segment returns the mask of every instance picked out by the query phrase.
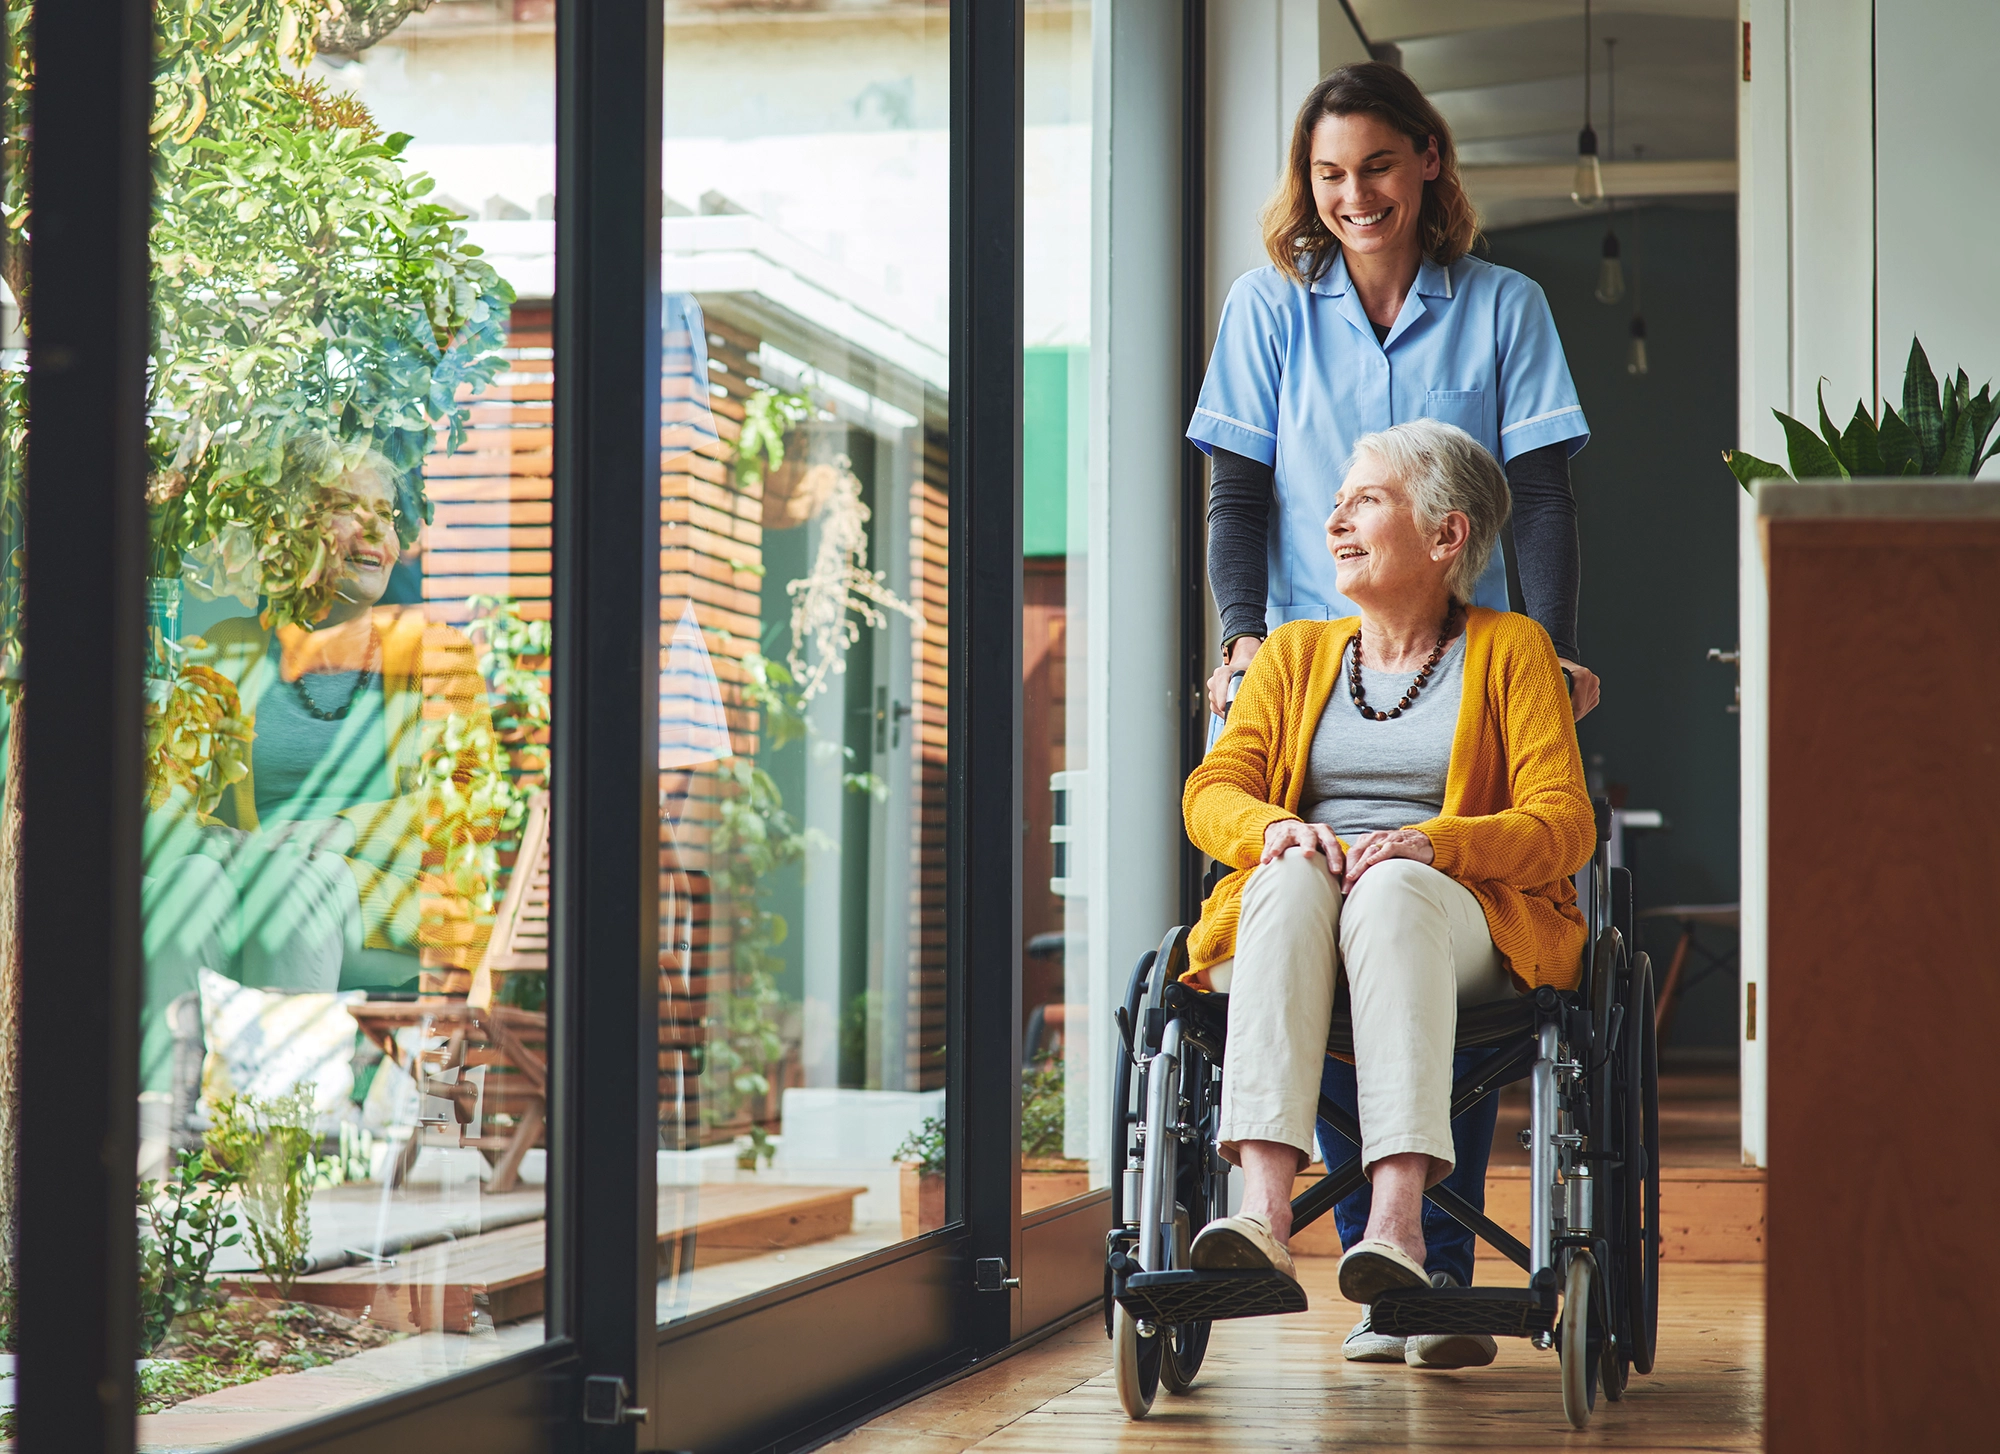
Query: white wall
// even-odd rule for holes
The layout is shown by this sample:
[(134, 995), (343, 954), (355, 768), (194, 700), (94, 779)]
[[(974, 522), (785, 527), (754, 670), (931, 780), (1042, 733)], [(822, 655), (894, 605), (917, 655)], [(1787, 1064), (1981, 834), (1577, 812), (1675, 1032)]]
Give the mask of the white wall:
[[(1985, 260), (1985, 240), (2000, 229), (2000, 158), (1991, 143), (1991, 66), (2000, 49), (2000, 4), (1936, 0), (1742, 0), (1741, 17), (1752, 26), (1752, 75), (1740, 92), (1740, 446), (1781, 463), (1786, 451), (1773, 408), (1813, 422), (1822, 377), (1829, 413), (1843, 423), (1858, 401), (1899, 400), (1910, 337), (1918, 334), (1937, 370), (1965, 366), (1975, 386), (2000, 374), (2000, 278)], [(1744, 1160), (1764, 1164), (1765, 1048), (1768, 1036), (1766, 867), (1768, 760), (1767, 593), (1753, 512), (1746, 496), (1740, 514), (1739, 557), (1742, 666), (1742, 953), (1744, 994), (1757, 994), (1756, 1038), (1743, 1044)]]
[[(1093, 1138), (1109, 1126), (1113, 1011), (1137, 957), (1158, 942), (1175, 917), (1180, 853), (1177, 610), (1180, 379), (1179, 278), (1182, 57), (1180, 9), (1154, 0), (1097, 0), (1092, 12), (1095, 70), (1094, 253), (1087, 607), (1087, 775), (1084, 806), (1090, 1042), (1104, 1058), (1092, 1066), (1090, 1124)], [(1072, 1006), (1087, 998), (1073, 982), (1065, 994)]]
[[(1899, 400), (1900, 378), (1912, 335), (1919, 336), (1936, 371), (1965, 367), (1974, 390), (1990, 378), (2000, 383), (2000, 272), (1990, 261), (2000, 230), (2000, 148), (1995, 145), (1994, 66), (2000, 59), (2000, 4), (1989, 0), (1877, 0), (1875, 18), (1877, 149), (1879, 188), (1877, 275), (1880, 291), (1880, 361), (1885, 392)], [(1995, 477), (1997, 461), (1986, 466), (1986, 477)]]

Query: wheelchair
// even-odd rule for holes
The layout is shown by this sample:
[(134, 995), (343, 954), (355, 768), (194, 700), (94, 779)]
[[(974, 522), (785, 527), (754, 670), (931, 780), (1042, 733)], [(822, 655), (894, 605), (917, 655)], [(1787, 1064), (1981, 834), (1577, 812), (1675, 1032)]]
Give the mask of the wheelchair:
[[(1528, 1276), (1525, 1287), (1410, 1288), (1384, 1293), (1370, 1308), (1374, 1330), (1392, 1336), (1450, 1333), (1522, 1337), (1558, 1353), (1564, 1414), (1576, 1429), (1587, 1426), (1600, 1386), (1607, 1401), (1621, 1400), (1631, 1374), (1651, 1372), (1656, 1344), (1660, 1234), (1658, 1082), (1653, 978), (1648, 955), (1633, 952), (1630, 872), (1608, 866), (1609, 805), (1599, 800), (1595, 857), (1577, 876), (1579, 900), (1590, 928), (1579, 987), (1572, 992), (1543, 987), (1512, 1001), (1460, 1009), (1455, 1049), (1486, 1051), (1452, 1087), (1453, 1120), (1508, 1083), (1530, 1079), (1530, 1242), (1525, 1245), (1443, 1184), (1425, 1193), (1426, 1199), (1513, 1261)], [(1118, 1011), (1113, 1146), (1125, 1159), (1113, 1183), (1103, 1302), (1121, 1404), (1133, 1420), (1147, 1416), (1159, 1388), (1184, 1393), (1197, 1377), (1216, 1320), (1304, 1311), (1299, 1287), (1273, 1271), (1193, 1270), (1188, 1263), (1192, 1235), (1229, 1208), (1229, 1166), (1215, 1149), (1226, 1051), (1227, 995), (1183, 986), (1188, 928), (1180, 925), (1139, 960)], [(1358, 1154), (1292, 1200), (1295, 1235), (1365, 1183)], [(1363, 1141), (1354, 1117), (1322, 1095), (1317, 1114), (1359, 1148)], [(1343, 982), (1336, 1002), (1329, 1050), (1353, 1053)]]

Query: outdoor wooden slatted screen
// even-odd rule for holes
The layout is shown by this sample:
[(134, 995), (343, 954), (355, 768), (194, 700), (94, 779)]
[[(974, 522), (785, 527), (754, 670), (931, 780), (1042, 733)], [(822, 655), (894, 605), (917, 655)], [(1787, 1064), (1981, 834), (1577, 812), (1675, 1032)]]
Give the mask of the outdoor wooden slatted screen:
[[(711, 313), (706, 320), (707, 377), (696, 378), (693, 342), (685, 332), (664, 335), (661, 392), (661, 664), (682, 611), (691, 606), (717, 679), (733, 751), (755, 755), (761, 716), (743, 700), (747, 659), (763, 635), (761, 490), (737, 488), (730, 465), (747, 401), (759, 388), (755, 357), (761, 339)], [(553, 405), (552, 311), (546, 302), (517, 304), (507, 342), (515, 367), (473, 399), (470, 436), (458, 451), (433, 453), (424, 471), (436, 512), (419, 545), (425, 607), (431, 619), (463, 629), (475, 619), (474, 596), (511, 601), (523, 618), (548, 620), (552, 609)], [(904, 1051), (911, 1085), (931, 1090), (944, 1084), (945, 831), (948, 590), (947, 440), (941, 431), (925, 431), (920, 478), (910, 480), (910, 595), (927, 623), (912, 639), (915, 843), (908, 1027)], [(693, 768), (678, 823), (661, 847), (661, 905), (680, 927), (662, 922), (659, 1066), (663, 1146), (682, 1148), (729, 1138), (752, 1123), (776, 1125), (783, 1086), (799, 1082), (796, 1048), (769, 1070), (772, 1091), (725, 1126), (702, 1127), (700, 1084), (701, 1047), (729, 965), (728, 923), (708, 890), (708, 854), (726, 786), (713, 763)], [(546, 730), (511, 745), (513, 773), (525, 787), (542, 787)], [(427, 977), (427, 990), (462, 995), (471, 974), (439, 965)], [(499, 860), (506, 874), (516, 869), (514, 844), (504, 844)]]

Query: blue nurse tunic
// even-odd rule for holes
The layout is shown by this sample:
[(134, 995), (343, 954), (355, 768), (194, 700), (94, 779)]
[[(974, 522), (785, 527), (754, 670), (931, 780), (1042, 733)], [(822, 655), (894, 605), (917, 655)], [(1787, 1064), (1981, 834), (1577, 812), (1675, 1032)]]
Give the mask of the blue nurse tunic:
[[(1357, 438), (1420, 416), (1459, 425), (1504, 464), (1531, 450), (1562, 442), (1573, 457), (1589, 434), (1545, 296), (1537, 284), (1516, 272), (1467, 256), (1445, 267), (1426, 259), (1387, 338), (1379, 341), (1338, 253), (1324, 277), (1309, 285), (1296, 284), (1270, 266), (1239, 277), (1225, 303), (1210, 364), (1187, 437), (1208, 453), (1219, 447), (1273, 467), (1276, 503), (1268, 536), (1268, 628), (1299, 619), (1335, 619), (1358, 611), (1340, 595), (1323, 531)], [(1474, 604), (1508, 609), (1505, 562), (1496, 550), (1474, 594)]]

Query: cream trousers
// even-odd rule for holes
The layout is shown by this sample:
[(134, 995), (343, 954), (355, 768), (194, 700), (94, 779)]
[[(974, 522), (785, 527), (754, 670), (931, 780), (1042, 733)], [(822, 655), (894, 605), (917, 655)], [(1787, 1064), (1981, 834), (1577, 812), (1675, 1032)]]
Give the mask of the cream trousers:
[(1253, 872), (1244, 890), (1234, 958), (1210, 968), (1210, 982), (1230, 994), (1219, 1145), (1223, 1158), (1238, 1163), (1237, 1142), (1258, 1139), (1297, 1148), (1302, 1166), (1311, 1159), (1318, 1098), (1331, 1023), (1337, 968), (1344, 968), (1350, 991), (1363, 1169), (1388, 1156), (1416, 1152), (1433, 1157), (1432, 1185), (1451, 1172), (1454, 1155), (1449, 1109), (1457, 1009), (1518, 993), (1493, 944), (1480, 904), (1468, 890), (1441, 871), (1409, 859), (1385, 859), (1367, 870), (1345, 899), (1320, 856), (1297, 847)]

